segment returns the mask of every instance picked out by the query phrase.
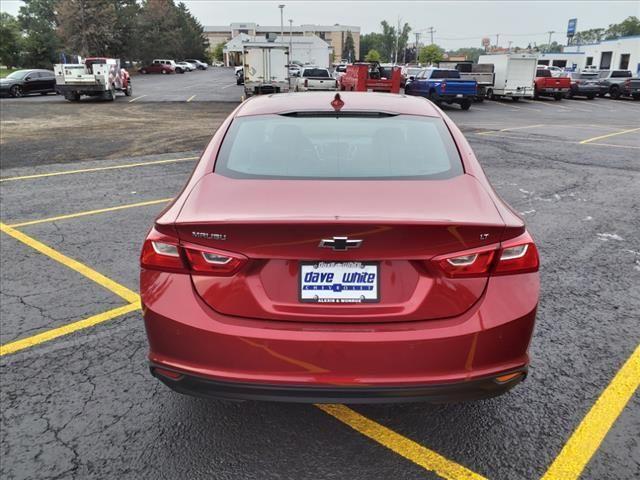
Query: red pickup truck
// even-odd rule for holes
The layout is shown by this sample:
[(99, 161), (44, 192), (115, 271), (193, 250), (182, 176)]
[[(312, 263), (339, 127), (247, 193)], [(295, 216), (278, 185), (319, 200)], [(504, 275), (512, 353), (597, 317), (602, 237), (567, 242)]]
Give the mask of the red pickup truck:
[(401, 68), (396, 66), (394, 67), (384, 67), (375, 62), (370, 63), (358, 63), (347, 66), (345, 75), (341, 76), (339, 80), (339, 84), (340, 90), (367, 92), (368, 91), (399, 93), (401, 80)]
[(551, 70), (547, 69), (538, 68), (536, 72), (534, 94), (534, 98), (538, 98), (541, 96), (551, 96), (557, 101), (562, 100), (566, 93), (568, 93), (571, 87), (571, 80), (567, 77), (553, 77)]

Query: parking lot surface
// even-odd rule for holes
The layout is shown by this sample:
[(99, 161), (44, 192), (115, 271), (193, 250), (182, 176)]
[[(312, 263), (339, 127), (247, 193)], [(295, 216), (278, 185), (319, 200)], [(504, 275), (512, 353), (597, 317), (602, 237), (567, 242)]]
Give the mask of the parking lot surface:
[[(243, 91), (243, 86), (237, 86), (233, 67), (211, 67), (206, 70), (197, 70), (180, 74), (171, 74), (167, 75), (157, 74), (136, 74), (132, 77), (133, 95), (127, 98), (123, 93), (118, 94), (115, 101), (119, 103), (152, 102), (175, 102), (228, 101), (239, 102)], [(60, 102), (66, 102), (63, 96), (52, 94), (47, 95), (32, 95), (18, 99), (8, 98), (3, 98), (0, 102), (7, 103), (18, 102), (23, 105), (27, 103)], [(89, 103), (104, 102), (102, 99), (83, 97), (81, 101)]]
[[(503, 397), (465, 404), (432, 405), (324, 406), (202, 400), (173, 393), (149, 374), (146, 362), (147, 344), (137, 297), (138, 256), (141, 243), (155, 216), (183, 186), (208, 138), (235, 105), (222, 102), (140, 102), (133, 106), (116, 104), (68, 105), (66, 109), (29, 110), (29, 102), (55, 102), (53, 97), (4, 101), (2, 116), (0, 327), (1, 478), (302, 478), (597, 479), (631, 480), (640, 477), (640, 399), (636, 390), (640, 379), (639, 316), (640, 308), (640, 103), (607, 99), (523, 102), (483, 102), (464, 112), (453, 106), (445, 110), (465, 133), (498, 193), (525, 218), (540, 250), (542, 292), (528, 380)], [(89, 106), (95, 115), (134, 115), (139, 120), (119, 129), (109, 145), (99, 127), (78, 130), (72, 119)], [(31, 121), (58, 125), (53, 143), (45, 127), (28, 129)], [(165, 122), (169, 105), (176, 121)], [(147, 82), (172, 80), (158, 77)]]

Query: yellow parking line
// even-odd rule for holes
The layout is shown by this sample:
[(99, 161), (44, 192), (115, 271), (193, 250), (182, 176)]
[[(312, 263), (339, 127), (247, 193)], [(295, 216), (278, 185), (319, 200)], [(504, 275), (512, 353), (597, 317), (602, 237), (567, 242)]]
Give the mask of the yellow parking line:
[(63, 215), (41, 219), (22, 222), (8, 225), (10, 227), (16, 228), (21, 227), (38, 224), (63, 220), (98, 214), (122, 210), (132, 208), (166, 203), (172, 200), (171, 198), (162, 199), (142, 202), (130, 204), (87, 211), (84, 211), (72, 214)]
[(640, 345), (638, 345), (633, 353), (618, 372), (579, 425), (541, 480), (571, 480), (578, 479), (584, 469), (627, 404), (631, 397), (640, 385)]
[(54, 339), (98, 324), (139, 309), (141, 304), (137, 301), (93, 316), (83, 320), (78, 321), (56, 328), (19, 340), (2, 345), (0, 345), (0, 356), (15, 353), (19, 351)]
[(597, 142), (593, 142), (586, 145), (593, 146), (602, 146), (618, 148), (635, 149), (640, 149), (640, 146), (621, 145), (604, 143)]
[(197, 95), (193, 95), (187, 99), (186, 102), (191, 102), (196, 96)]
[(581, 141), (580, 144), (585, 144), (593, 142), (597, 140), (605, 139), (610, 137), (624, 134), (629, 133), (640, 130), (640, 128), (632, 128), (634, 129), (630, 129), (612, 133), (600, 136), (594, 137)]
[(12, 177), (0, 178), (0, 182), (23, 180), (47, 177), (95, 172), (109, 170), (130, 168), (172, 163), (194, 160), (200, 158), (195, 156), (190, 157), (185, 157), (174, 159), (159, 160), (118, 165), (72, 170), (28, 175)]
[(355, 430), (425, 469), (433, 472), (446, 479), (453, 480), (463, 479), (468, 480), (481, 480), (485, 478), (429, 449), (362, 415), (343, 405), (329, 404), (316, 404), (318, 408), (349, 426)]
[(88, 278), (124, 299), (129, 303), (133, 303), (139, 300), (138, 294), (79, 262), (70, 258), (37, 240), (5, 224), (0, 222), (0, 230), (17, 240)]
[(134, 98), (129, 101), (128, 103), (132, 103), (144, 97), (149, 96), (145, 94), (146, 95), (142, 95)]

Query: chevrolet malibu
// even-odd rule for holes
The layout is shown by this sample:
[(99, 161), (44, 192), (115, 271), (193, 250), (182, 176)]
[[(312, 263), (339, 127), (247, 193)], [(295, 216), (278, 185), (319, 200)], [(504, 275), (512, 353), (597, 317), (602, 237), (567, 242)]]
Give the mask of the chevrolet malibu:
[(422, 98), (376, 93), (318, 93), (257, 96), (241, 104), (217, 130), (183, 190), (156, 220), (145, 241), (141, 252), (141, 292), (152, 374), (177, 392), (217, 398), (313, 402), (365, 403), (424, 400), (442, 402), (487, 398), (506, 392), (526, 377), (539, 293), (538, 251), (521, 218), (495, 194), (470, 146), (454, 123), (433, 104)]

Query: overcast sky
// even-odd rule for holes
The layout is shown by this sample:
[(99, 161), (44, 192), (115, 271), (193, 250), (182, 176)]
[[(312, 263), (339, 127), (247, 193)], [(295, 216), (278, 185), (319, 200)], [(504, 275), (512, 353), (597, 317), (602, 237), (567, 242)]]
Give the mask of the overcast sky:
[[(640, 1), (630, 1), (461, 1), (413, 1), (336, 1), (330, 2), (318, 0), (308, 1), (233, 1), (185, 0), (184, 2), (203, 25), (226, 25), (232, 22), (253, 22), (263, 25), (280, 25), (279, 3), (287, 4), (284, 10), (285, 25), (290, 17), (297, 24), (311, 24), (332, 25), (336, 23), (360, 26), (362, 34), (380, 30), (380, 21), (385, 19), (394, 25), (400, 19), (409, 23), (412, 28), (411, 42), (415, 41), (415, 31), (420, 32), (421, 42), (430, 37), (426, 31), (431, 26), (435, 27), (434, 41), (445, 48), (452, 49), (468, 46), (480, 47), (482, 37), (490, 35), (492, 44), (496, 42), (496, 34), (500, 34), (499, 45), (507, 46), (510, 39), (514, 46), (527, 46), (528, 42), (547, 43), (549, 30), (554, 30), (553, 39), (561, 43), (565, 41), (566, 26), (569, 18), (578, 18), (578, 30), (607, 26), (612, 23), (618, 23), (630, 15), (640, 16)], [(17, 15), (21, 0), (0, 0), (0, 9)]]

